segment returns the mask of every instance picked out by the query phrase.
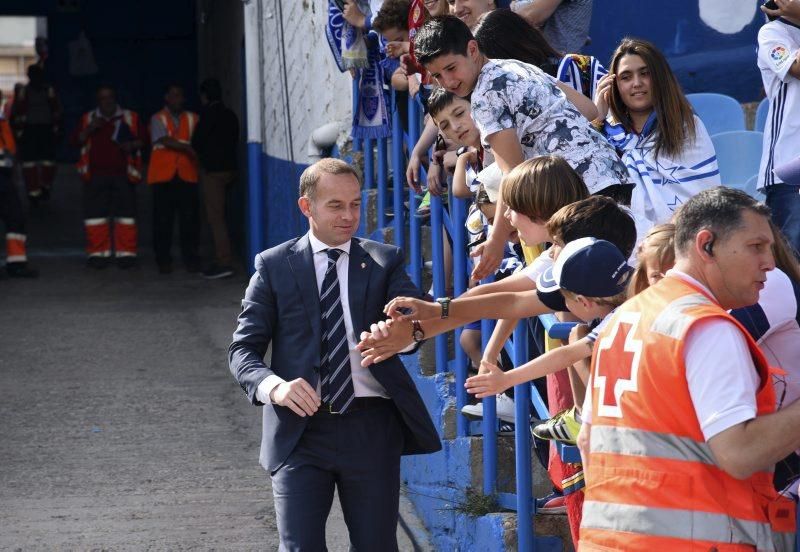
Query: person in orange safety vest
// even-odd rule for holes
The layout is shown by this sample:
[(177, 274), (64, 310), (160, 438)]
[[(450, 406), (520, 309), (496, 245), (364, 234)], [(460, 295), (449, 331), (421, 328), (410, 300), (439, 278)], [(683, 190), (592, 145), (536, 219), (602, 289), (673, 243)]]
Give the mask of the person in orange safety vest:
[(141, 151), (145, 134), (137, 113), (120, 107), (117, 103), (115, 89), (107, 84), (101, 84), (96, 91), (97, 108), (84, 114), (72, 137), (72, 144), (81, 148), (77, 169), (84, 184), (84, 223), (86, 235), (87, 266), (99, 269), (105, 268), (113, 253), (119, 267), (125, 269), (135, 267), (137, 256), (136, 192), (135, 185), (142, 180), (142, 158)]
[(174, 219), (177, 213), (180, 231), (180, 248), (185, 269), (190, 272), (198, 272), (200, 268), (198, 253), (199, 217), (198, 167), (197, 156), (191, 145), (191, 139), (198, 121), (197, 114), (184, 110), (185, 96), (183, 86), (170, 83), (165, 92), (165, 107), (150, 118), (150, 131), (152, 150), (148, 169), (147, 180), (153, 190), (154, 246), (159, 271), (164, 275), (172, 272), (171, 248)]
[(619, 307), (597, 340), (592, 359), (591, 383), (582, 415), (584, 422), (578, 441), (584, 460), (586, 486), (580, 537), (580, 550), (731, 550), (794, 551), (795, 503), (776, 492), (771, 479), (774, 465), (800, 446), (800, 401), (777, 410), (771, 368), (749, 333), (726, 311), (757, 303), (768, 272), (775, 267), (769, 209), (742, 191), (719, 187), (701, 192), (682, 205), (675, 216), (676, 264), (662, 280)]
[[(14, 184), (13, 177), (14, 157), (16, 153), (16, 144), (12, 130), (4, 112), (0, 109), (0, 219), (5, 227), (6, 255), (6, 273), (12, 277), (37, 277), (39, 272), (28, 266), (27, 260), (25, 224), (25, 217), (21, 202)], [(2, 91), (0, 91), (0, 106), (2, 103)]]

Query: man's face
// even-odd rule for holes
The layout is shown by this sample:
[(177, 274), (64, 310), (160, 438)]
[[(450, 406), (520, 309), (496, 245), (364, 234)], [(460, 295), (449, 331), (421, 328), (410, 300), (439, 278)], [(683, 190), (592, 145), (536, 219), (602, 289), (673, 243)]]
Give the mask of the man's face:
[(758, 303), (760, 291), (764, 288), (767, 272), (775, 268), (775, 260), (772, 252), (773, 234), (767, 218), (747, 209), (742, 216), (743, 226), (724, 237), (716, 236), (713, 247), (713, 267), (704, 271), (710, 290), (725, 309), (741, 308)]
[(495, 9), (495, 4), (494, 0), (455, 0), (451, 2), (454, 15), (461, 20), (471, 29), (475, 26), (482, 15)]
[(481, 68), (480, 59), (477, 43), (473, 40), (468, 43), (467, 55), (451, 54), (440, 55), (426, 64), (425, 68), (438, 83), (446, 90), (462, 98), (467, 98), (474, 89)]
[(462, 98), (458, 98), (435, 115), (434, 119), (440, 130), (445, 136), (449, 140), (461, 145), (471, 146), (476, 148), (480, 146), (480, 134), (471, 116), (470, 107), (470, 103)]
[(355, 176), (348, 174), (335, 175), (324, 173), (320, 177), (313, 199), (305, 197), (299, 198), (298, 203), (302, 212), (309, 220), (310, 227), (316, 237), (321, 241), (330, 246), (335, 246), (348, 242), (356, 232), (360, 221), (361, 197), (361, 192), (359, 183)]
[(100, 111), (104, 116), (110, 116), (115, 113), (117, 105), (114, 91), (107, 88), (101, 88), (97, 93), (96, 98), (97, 104)]
[(165, 96), (165, 103), (170, 110), (174, 112), (179, 112), (183, 110), (184, 102), (185, 101), (183, 89), (174, 85), (167, 92)]

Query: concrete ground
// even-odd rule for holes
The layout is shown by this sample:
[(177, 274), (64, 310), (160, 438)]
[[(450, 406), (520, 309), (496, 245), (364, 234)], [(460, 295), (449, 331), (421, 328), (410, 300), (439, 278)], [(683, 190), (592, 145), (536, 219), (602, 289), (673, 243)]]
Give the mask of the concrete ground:
[[(244, 274), (227, 280), (209, 282), (178, 267), (171, 276), (158, 275), (149, 251), (148, 224), (149, 196), (140, 189), (143, 226), (141, 267), (126, 272), (113, 267), (98, 272), (84, 267), (79, 184), (71, 168), (62, 166), (52, 202), (31, 212), (29, 233), (30, 261), (42, 271), (39, 280), (0, 280), (0, 550), (276, 550), (278, 544), (269, 478), (257, 464), (261, 410), (250, 406), (227, 369), (226, 353), (246, 281)], [(346, 529), (337, 503), (328, 525), (329, 549), (348, 550)], [(419, 526), (408, 503), (403, 501), (403, 523)], [(400, 550), (421, 549), (399, 529)]]

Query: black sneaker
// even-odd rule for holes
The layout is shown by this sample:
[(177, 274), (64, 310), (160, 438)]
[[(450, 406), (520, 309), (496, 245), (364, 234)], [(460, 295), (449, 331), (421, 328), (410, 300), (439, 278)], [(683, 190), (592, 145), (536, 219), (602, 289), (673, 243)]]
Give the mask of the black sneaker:
[(119, 269), (126, 270), (131, 269), (137, 266), (138, 262), (136, 256), (122, 256), (116, 258), (117, 265)]
[(234, 271), (231, 267), (227, 266), (220, 266), (212, 264), (209, 268), (202, 273), (203, 277), (210, 280), (217, 279), (227, 278), (233, 275)]
[(24, 278), (34, 278), (38, 277), (38, 270), (32, 268), (27, 265), (27, 262), (14, 262), (6, 264), (6, 271), (9, 277)]
[(109, 263), (109, 258), (105, 257), (97, 256), (90, 256), (87, 260), (86, 266), (98, 270), (106, 269)]

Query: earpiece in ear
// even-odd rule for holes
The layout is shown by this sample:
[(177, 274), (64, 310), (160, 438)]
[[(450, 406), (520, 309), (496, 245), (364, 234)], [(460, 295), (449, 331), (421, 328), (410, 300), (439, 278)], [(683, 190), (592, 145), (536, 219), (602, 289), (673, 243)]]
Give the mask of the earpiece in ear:
[(708, 252), (708, 255), (713, 257), (713, 246), (714, 240), (712, 239), (704, 245), (704, 249), (707, 254)]

